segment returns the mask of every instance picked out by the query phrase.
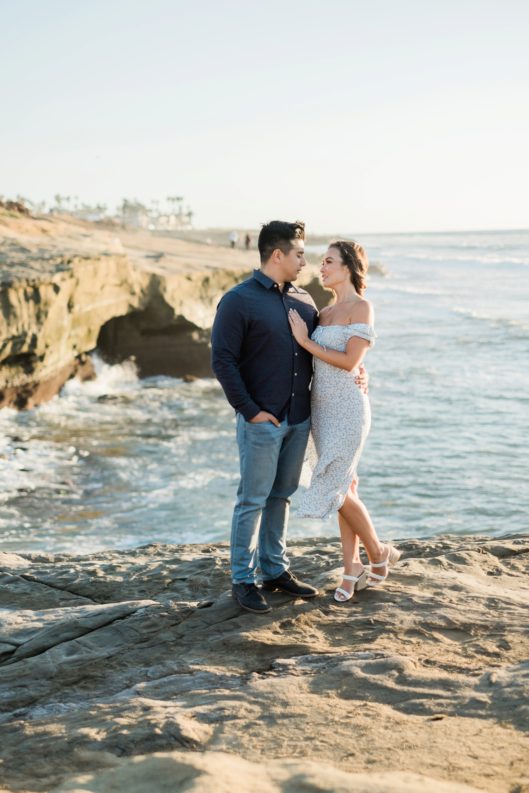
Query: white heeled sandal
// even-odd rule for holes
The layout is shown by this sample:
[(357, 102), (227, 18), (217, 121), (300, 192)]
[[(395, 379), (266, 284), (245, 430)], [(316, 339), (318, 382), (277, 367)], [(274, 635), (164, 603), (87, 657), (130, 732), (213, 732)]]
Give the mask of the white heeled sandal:
[[(364, 570), (359, 576), (356, 576), (343, 574), (341, 579), (353, 582), (353, 590), (350, 592), (340, 587), (336, 588), (334, 595), (335, 601), (342, 603), (351, 599), (356, 591), (361, 591), (367, 587), (367, 571)], [(339, 594), (343, 597), (338, 597)]]
[[(371, 588), (381, 586), (382, 582), (386, 580), (389, 571), (388, 568), (393, 566), (400, 558), (402, 554), (395, 547), (388, 543), (387, 545), (388, 549), (388, 556), (384, 561), (377, 563), (370, 563), (370, 568), (367, 574), (367, 586)], [(386, 568), (385, 573), (382, 575), (372, 571), (373, 568)]]

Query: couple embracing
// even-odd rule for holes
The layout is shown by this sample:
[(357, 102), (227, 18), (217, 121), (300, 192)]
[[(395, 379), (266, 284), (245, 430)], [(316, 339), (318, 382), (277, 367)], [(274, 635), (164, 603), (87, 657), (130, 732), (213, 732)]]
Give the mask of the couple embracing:
[[(367, 394), (367, 377), (362, 362), (375, 337), (372, 305), (363, 297), (368, 261), (364, 249), (355, 242), (332, 241), (322, 261), (321, 274), (323, 286), (334, 293), (334, 302), (319, 313), (309, 293), (294, 284), (304, 266), (304, 223), (273, 221), (263, 226), (257, 243), (262, 266), (252, 276), (226, 293), (219, 303), (212, 333), (212, 363), (214, 372), (235, 412), (241, 474), (233, 516), (231, 536), (232, 593), (244, 610), (261, 613), (271, 611), (264, 593), (280, 590), (297, 597), (310, 598), (319, 594), (316, 588), (297, 579), (290, 569), (286, 545), (290, 498), (298, 486), (309, 437), (315, 452), (311, 483), (301, 500), (300, 515), (320, 519), (337, 511), (344, 561), (343, 579), (334, 596), (339, 603), (349, 600), (356, 591), (381, 584), (401, 554), (391, 545), (380, 542), (368, 512), (357, 492), (357, 467), (370, 426), (370, 409)], [(367, 571), (359, 559), (360, 541), (371, 563)], [(262, 587), (257, 586), (257, 566), (262, 574)]]

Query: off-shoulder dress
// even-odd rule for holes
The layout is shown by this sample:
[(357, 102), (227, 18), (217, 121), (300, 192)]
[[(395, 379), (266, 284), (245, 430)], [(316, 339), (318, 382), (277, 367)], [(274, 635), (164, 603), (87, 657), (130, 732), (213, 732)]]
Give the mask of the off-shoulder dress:
[[(324, 518), (341, 508), (350, 485), (357, 477), (357, 468), (371, 424), (371, 412), (368, 396), (362, 392), (355, 382), (358, 370), (348, 371), (326, 363), (314, 357), (314, 375), (311, 388), (311, 437), (309, 443), (309, 464), (312, 469), (310, 485), (301, 495), (298, 515), (302, 517)], [(346, 325), (329, 325), (317, 326), (310, 338), (327, 348), (344, 352), (349, 339), (355, 336), (366, 339), (372, 347), (376, 336), (373, 326), (363, 323), (354, 323)]]

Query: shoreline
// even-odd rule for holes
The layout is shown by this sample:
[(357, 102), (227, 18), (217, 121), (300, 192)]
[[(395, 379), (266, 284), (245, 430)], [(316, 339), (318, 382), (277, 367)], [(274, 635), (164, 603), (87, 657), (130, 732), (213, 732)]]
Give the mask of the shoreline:
[[(218, 539), (204, 540), (200, 542), (169, 542), (161, 540), (155, 540), (138, 544), (122, 546), (111, 544), (105, 545), (82, 552), (75, 552), (68, 550), (55, 550), (11, 548), (0, 550), (0, 565), (2, 559), (12, 555), (21, 557), (29, 562), (38, 561), (59, 559), (63, 560), (69, 557), (76, 560), (84, 560), (107, 553), (129, 555), (154, 547), (195, 549), (198, 554), (203, 547), (224, 549), (229, 547), (230, 543), (228, 535), (226, 539)], [(497, 535), (492, 533), (472, 532), (459, 533), (449, 531), (431, 535), (424, 535), (402, 538), (391, 537), (387, 541), (394, 545), (412, 542), (422, 544), (446, 541), (450, 543), (481, 541), (498, 541), (529, 537), (529, 532), (507, 532)], [(297, 536), (289, 536), (288, 541), (289, 545), (312, 543), (316, 547), (320, 544), (339, 543), (339, 532), (337, 526), (333, 526), (328, 534), (311, 535), (305, 538)], [(361, 550), (364, 565), (369, 564), (365, 552)], [(295, 517), (295, 513), (291, 513), (291, 518)]]
[(341, 790), (347, 778), (393, 791), (450, 790), (450, 783), (503, 793), (529, 785), (526, 760), (529, 752), (529, 636), (526, 617), (529, 604), (529, 534), (502, 537), (446, 535), (422, 540), (400, 540), (403, 557), (382, 589), (359, 593), (347, 604), (335, 604), (331, 596), (341, 568), (339, 542), (325, 538), (289, 542), (293, 571), (320, 587), (321, 595), (310, 601), (294, 600), (280, 593), (271, 595), (272, 612), (264, 616), (240, 612), (229, 594), (228, 544), (149, 545), (121, 552), (107, 550), (91, 554), (0, 554), (0, 755), (4, 786), (10, 791), (95, 790), (115, 776), (125, 786), (145, 767), (163, 788), (165, 774), (187, 773), (203, 783), (214, 773), (220, 781), (243, 773), (243, 789), (258, 792), (250, 772), (257, 762), (270, 777), (270, 790), (283, 790), (278, 780), (282, 774), (292, 787), (301, 772), (323, 780), (321, 790)]

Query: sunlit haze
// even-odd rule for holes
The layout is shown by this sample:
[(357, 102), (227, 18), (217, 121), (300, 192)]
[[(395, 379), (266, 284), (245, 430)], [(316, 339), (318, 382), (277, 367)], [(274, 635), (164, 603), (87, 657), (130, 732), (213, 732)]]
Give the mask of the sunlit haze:
[(0, 132), (0, 194), (50, 200), (55, 193), (78, 195), (82, 201), (116, 204), (124, 197), (147, 201), (181, 194), (193, 209), (197, 226), (254, 227), (274, 217), (304, 219), (313, 232), (346, 232), (526, 228), (529, 175), (529, 3), (462, 0), (440, 3), (384, 0), (256, 3), (228, 1), (184, 3), (177, 0), (80, 2), (22, 0), (3, 7), (1, 15), (2, 121)]

